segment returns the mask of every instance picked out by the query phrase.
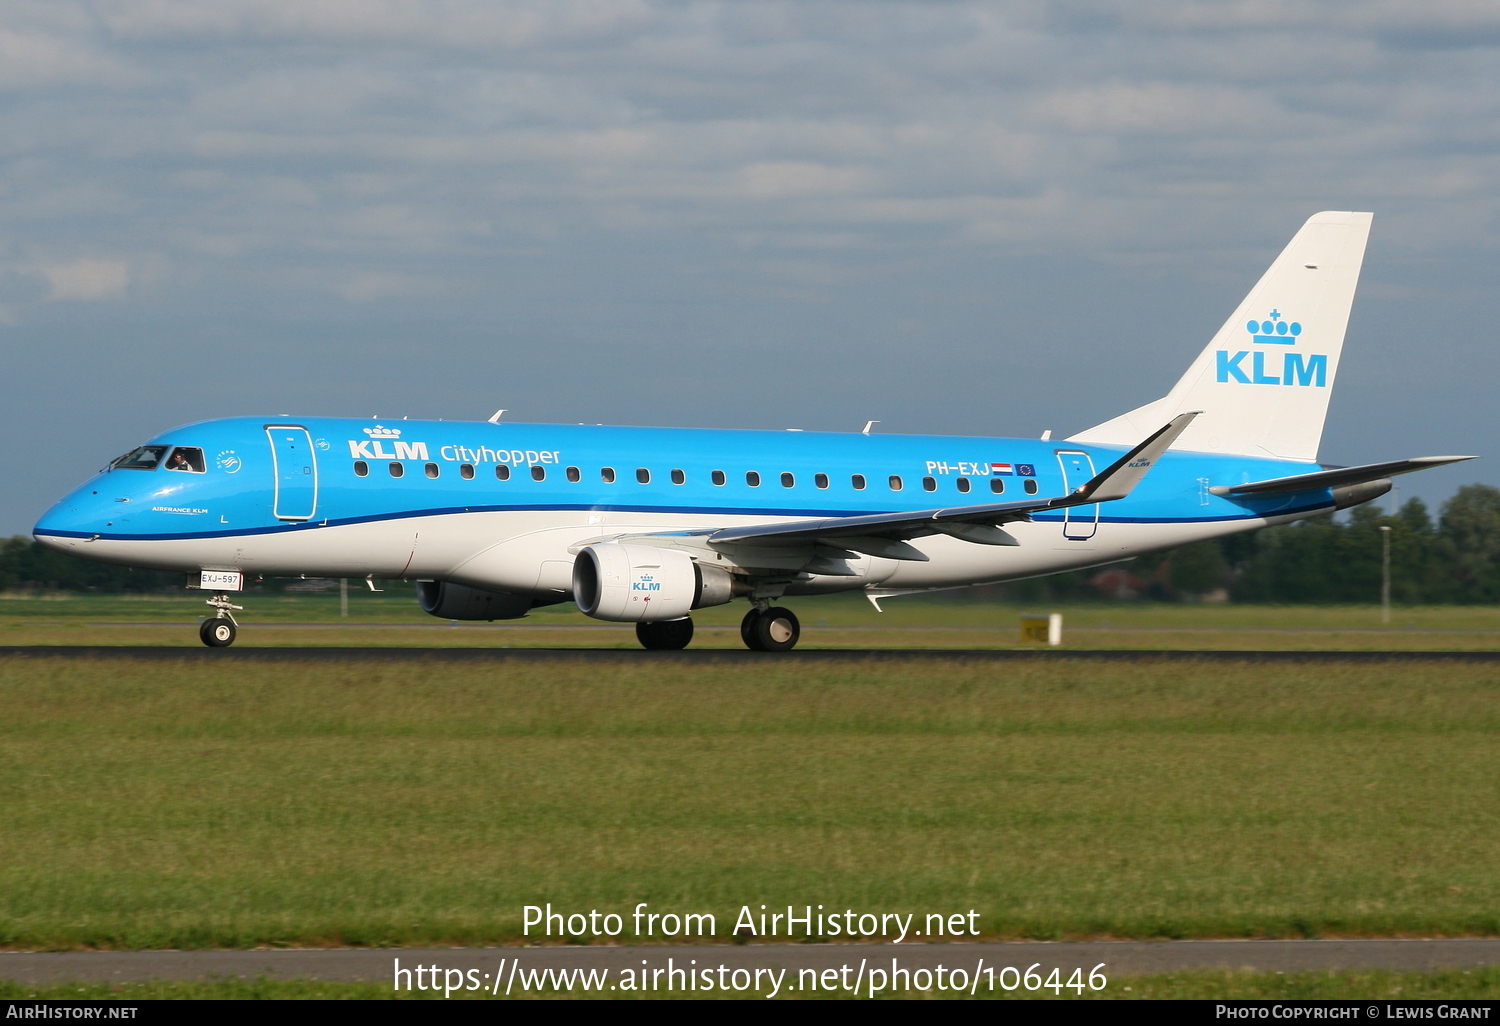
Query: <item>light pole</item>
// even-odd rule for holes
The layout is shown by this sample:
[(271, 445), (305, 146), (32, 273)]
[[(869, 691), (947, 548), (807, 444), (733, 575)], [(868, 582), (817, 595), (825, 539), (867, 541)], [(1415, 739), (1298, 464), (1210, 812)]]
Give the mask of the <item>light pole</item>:
[(1391, 527), (1382, 525), (1380, 529), (1382, 540), (1382, 584), (1381, 588), (1382, 624), (1390, 624), (1390, 597), (1391, 593), (1390, 562), (1390, 549)]

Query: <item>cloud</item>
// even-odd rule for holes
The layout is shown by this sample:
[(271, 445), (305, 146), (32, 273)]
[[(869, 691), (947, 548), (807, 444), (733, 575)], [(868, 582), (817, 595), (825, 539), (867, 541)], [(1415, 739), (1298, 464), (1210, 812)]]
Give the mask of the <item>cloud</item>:
[[(0, 191), (0, 224), (45, 209), (50, 227), (70, 230), (57, 196), (96, 195), (76, 227), (103, 216), (124, 237), (233, 262), (274, 249), (290, 260), (408, 238), (427, 255), (471, 262), (478, 242), (627, 230), (663, 239), (682, 229), (807, 235), (942, 225), (952, 246), (1074, 238), (1095, 246), (1139, 246), (1143, 203), (1239, 203), (1244, 211), (1304, 211), (1313, 194), (1377, 195), (1403, 204), (1487, 202), (1497, 191), (1485, 155), (1500, 133), (1500, 91), (1490, 84), (1491, 51), (1440, 56), (1390, 41), (1419, 24), (1399, 2), (1309, 4), (1292, 0), (990, 3), (791, 3), (415, 0), (61, 0), (0, 18), (0, 36), (52, 47), (27, 66), (127, 73), (128, 89), (51, 96), (15, 108), (0, 148), (42, 170)], [(1484, 4), (1434, 0), (1429, 26), (1482, 33), (1500, 19)], [(1164, 245), (1188, 242), (1194, 221), (1178, 217), (1153, 229)], [(1076, 231), (1072, 209), (1122, 233)], [(378, 181), (383, 193), (357, 197), (354, 183)]]
[(0, 90), (13, 91), (34, 90), (63, 85), (102, 84), (119, 84), (144, 77), (130, 71), (118, 61), (97, 52), (86, 38), (60, 39), (37, 32), (19, 31), (0, 25)]
[(662, 17), (666, 11), (640, 0), (395, 0), (118, 0), (100, 5), (103, 22), (119, 37), (138, 40), (229, 40), (254, 39), (353, 44), (388, 43), (468, 49), (521, 46), (611, 38)]
[(445, 291), (444, 283), (434, 278), (396, 272), (362, 272), (336, 285), (337, 294), (352, 303), (367, 303), (381, 300), (407, 298), (417, 296), (429, 297), (441, 294)]
[[(67, 330), (87, 354), (105, 330), (146, 350), (231, 362), (238, 397), (272, 410), (299, 387), (309, 408), (334, 410), (354, 392), (446, 413), (466, 392), (513, 380), (537, 418), (753, 424), (827, 408), (830, 422), (963, 431), (1061, 426), (1076, 405), (1126, 392), (1146, 402), (1181, 369), (1161, 354), (1212, 331), (1291, 231), (1316, 209), (1373, 209), (1378, 213), (1356, 330), (1389, 338), (1386, 361), (1350, 360), (1335, 410), (1364, 375), (1414, 402), (1444, 389), (1500, 375), (1500, 354), (1443, 378), (1440, 339), (1482, 339), (1500, 312), (1486, 273), (1500, 244), (1500, 7), (1487, 0), (821, 0), (6, 0), (0, 17), (0, 301), (13, 318), (6, 345), (37, 368), (0, 377), (0, 415), (44, 420), (87, 386), (49, 376)], [(203, 416), (170, 381), (160, 394), (132, 394), (141, 420)], [(1067, 388), (1006, 373), (1006, 360), (1065, 361)], [(1400, 422), (1397, 451), (1425, 449), (1421, 424)], [(400, 355), (385, 361), (333, 359), (353, 345)], [(692, 368), (694, 387), (670, 390), (660, 368)], [(1385, 459), (1359, 437), (1340, 461)], [(891, 325), (921, 323), (921, 350)], [(116, 373), (91, 394), (118, 397)]]
[(1065, 89), (1040, 96), (1033, 106), (1034, 116), (1041, 123), (1082, 132), (1095, 132), (1116, 135), (1148, 135), (1215, 134), (1231, 123), (1239, 133), (1265, 132), (1274, 125), (1280, 130), (1295, 116), (1263, 94), (1239, 89), (1170, 82), (1116, 83)]
[(50, 292), (46, 298), (51, 301), (99, 301), (123, 296), (129, 283), (130, 277), (128, 265), (120, 262), (85, 258), (66, 264), (40, 265), (38, 269), (50, 283)]
[(746, 191), (755, 199), (772, 199), (813, 196), (838, 196), (867, 191), (873, 183), (873, 177), (868, 170), (857, 168), (836, 168), (809, 162), (774, 162), (753, 164), (742, 171)]

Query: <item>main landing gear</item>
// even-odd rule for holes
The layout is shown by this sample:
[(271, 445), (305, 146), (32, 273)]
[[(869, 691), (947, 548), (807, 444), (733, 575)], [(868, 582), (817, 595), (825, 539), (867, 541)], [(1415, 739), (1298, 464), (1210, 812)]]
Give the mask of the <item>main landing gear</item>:
[(740, 630), (742, 639), (748, 648), (755, 651), (782, 652), (791, 650), (800, 638), (800, 623), (792, 611), (783, 607), (770, 607), (764, 609), (752, 608), (742, 621)]
[(205, 603), (215, 609), (217, 613), (214, 617), (204, 620), (199, 629), (200, 638), (204, 645), (215, 648), (229, 647), (235, 640), (237, 632), (237, 624), (232, 615), (231, 610), (243, 610), (242, 606), (232, 605), (226, 593), (217, 593)]
[[(800, 623), (792, 611), (783, 607), (751, 608), (741, 623), (741, 636), (747, 648), (754, 651), (783, 652), (791, 650), (800, 639)], [(690, 616), (674, 620), (636, 623), (636, 635), (641, 645), (648, 650), (682, 650), (690, 643), (694, 635), (694, 626)], [(211, 624), (228, 621), (209, 620), (205, 624), (205, 632)], [(215, 644), (205, 633), (205, 644)], [(230, 641), (234, 637), (231, 626)]]
[(636, 623), (637, 638), (644, 648), (651, 650), (681, 650), (688, 645), (694, 635), (694, 626), (690, 616), (674, 620)]

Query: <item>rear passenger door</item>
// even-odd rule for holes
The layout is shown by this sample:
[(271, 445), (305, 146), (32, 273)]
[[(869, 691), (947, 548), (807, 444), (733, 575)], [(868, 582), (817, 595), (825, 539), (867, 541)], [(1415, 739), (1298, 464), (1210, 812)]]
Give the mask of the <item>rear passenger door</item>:
[[(1065, 493), (1070, 493), (1094, 477), (1095, 472), (1091, 457), (1086, 452), (1069, 450), (1057, 450), (1056, 454), (1063, 475)], [(1072, 540), (1084, 540), (1092, 538), (1096, 532), (1099, 518), (1099, 505), (1095, 503), (1064, 508), (1063, 537)]]

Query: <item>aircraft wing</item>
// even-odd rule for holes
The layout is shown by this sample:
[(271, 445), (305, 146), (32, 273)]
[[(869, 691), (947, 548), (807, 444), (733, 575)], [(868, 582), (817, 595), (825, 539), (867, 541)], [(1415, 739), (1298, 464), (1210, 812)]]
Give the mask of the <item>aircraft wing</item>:
[(1328, 469), (1316, 472), (1232, 486), (1215, 486), (1208, 489), (1212, 494), (1233, 497), (1296, 492), (1359, 484), (1476, 458), (1471, 456), (1432, 456), (1360, 466)]
[(1017, 545), (1017, 540), (998, 526), (1003, 523), (1029, 520), (1032, 512), (1121, 499), (1127, 495), (1198, 414), (1194, 411), (1179, 415), (1069, 495), (992, 504), (821, 519), (722, 529), (705, 533), (707, 543), (715, 548), (797, 546), (824, 546), (823, 555), (837, 558), (831, 550), (844, 549), (891, 558), (924, 561), (928, 558), (905, 540), (942, 533), (980, 544)]

